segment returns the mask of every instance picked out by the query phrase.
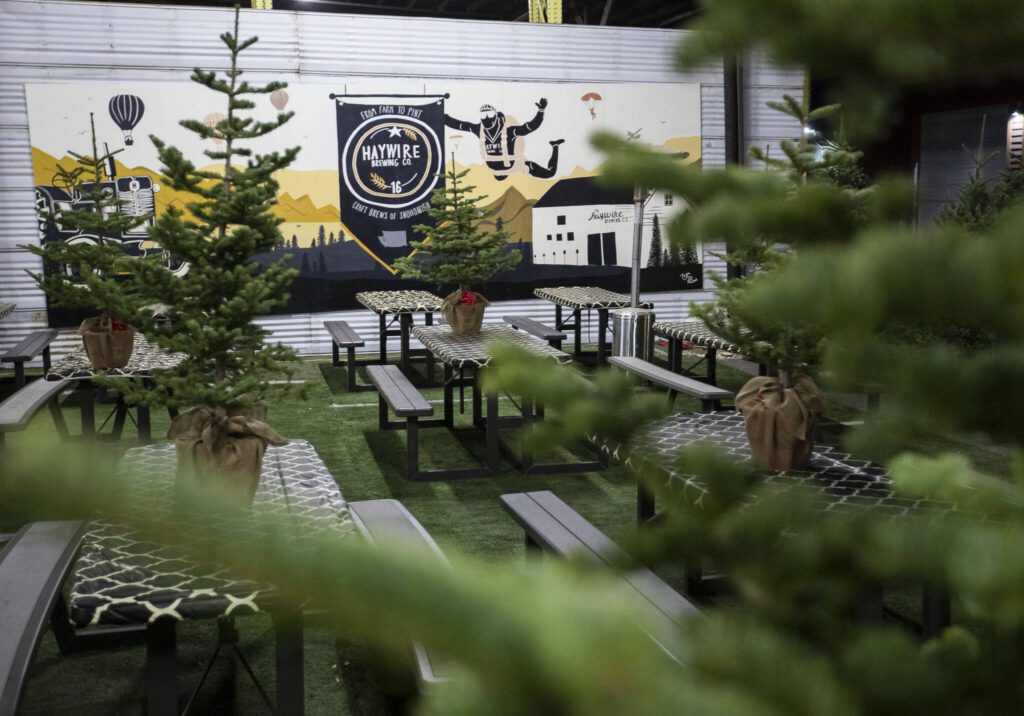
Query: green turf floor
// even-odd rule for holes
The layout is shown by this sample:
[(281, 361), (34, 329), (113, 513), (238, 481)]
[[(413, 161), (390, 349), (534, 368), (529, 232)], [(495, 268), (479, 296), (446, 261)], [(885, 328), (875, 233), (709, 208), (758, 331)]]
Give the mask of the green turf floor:
[[(316, 358), (301, 362), (296, 377), (310, 384), (307, 400), (289, 399), (271, 405), (267, 420), (286, 437), (307, 439), (314, 445), (349, 501), (383, 498), (400, 499), (447, 552), (457, 550), (495, 561), (523, 559), (523, 534), (500, 508), (500, 494), (530, 490), (551, 490), (613, 538), (635, 529), (635, 485), (622, 469), (577, 475), (523, 476), (507, 466), (495, 477), (447, 482), (411, 483), (404, 479), (405, 433), (377, 430), (377, 394), (345, 392), (345, 370), (332, 367), (328, 358)], [(51, 636), (47, 635), (35, 660), (22, 711), (27, 714), (143, 713), (145, 647), (136, 646), (91, 653), (60, 655)], [(308, 713), (371, 714), (392, 712), (396, 704), (385, 697), (367, 666), (371, 662), (365, 645), (351, 642), (336, 644), (332, 637), (313, 628), (306, 635), (306, 695)], [(243, 669), (232, 658), (220, 656), (196, 706), (199, 713), (260, 713), (264, 710)], [(183, 624), (179, 636), (179, 689), (185, 694), (199, 675), (215, 643), (216, 631), (212, 623)], [(242, 648), (272, 693), (273, 686), (273, 641), (269, 620), (261, 615), (239, 619)], [(473, 465), (476, 458), (443, 429), (422, 429), (421, 464), (425, 467)], [(8, 450), (54, 433), (50, 416), (43, 410), (25, 433), (8, 436)], [(830, 417), (847, 421), (862, 414), (862, 396), (830, 396)], [(750, 375), (719, 365), (719, 384), (734, 391), (740, 387)], [(9, 532), (38, 515), (3, 515), (0, 509), (0, 532)], [(168, 422), (166, 414), (154, 414), (154, 436), (163, 436)], [(441, 389), (427, 389), (422, 392), (440, 409)], [(77, 410), (64, 409), (70, 429), (77, 429)], [(698, 410), (697, 401), (679, 399), (679, 410)], [(681, 569), (662, 575), (680, 587)], [(468, 394), (465, 414), (457, 416), (457, 424), (470, 424)], [(511, 414), (515, 406), (503, 399), (501, 412)], [(993, 459), (983, 448), (967, 448), (974, 452)], [(111, 458), (117, 457), (119, 448), (111, 446)], [(106, 411), (99, 410), (96, 417), (102, 422)], [(482, 454), (481, 441), (471, 447)]]

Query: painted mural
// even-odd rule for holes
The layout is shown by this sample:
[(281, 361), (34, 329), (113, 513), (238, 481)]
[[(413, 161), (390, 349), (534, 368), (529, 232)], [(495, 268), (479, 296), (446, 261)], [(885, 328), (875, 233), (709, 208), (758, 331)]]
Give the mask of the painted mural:
[[(508, 249), (524, 255), (516, 269), (493, 280), (485, 289), (492, 301), (530, 297), (534, 287), (573, 284), (627, 290), (633, 231), (632, 189), (610, 189), (597, 182), (602, 156), (590, 146), (589, 137), (597, 128), (678, 154), (686, 164), (701, 162), (700, 85), (492, 82), (481, 81), (348, 78), (340, 86), (301, 84), (271, 93), (253, 113), (266, 119), (285, 109), (296, 112), (293, 120), (271, 137), (250, 143), (254, 153), (301, 145), (298, 161), (275, 177), (281, 186), (275, 212), (281, 219), (282, 243), (273, 253), (253, 257), (264, 264), (287, 255), (300, 273), (284, 313), (311, 312), (355, 308), (354, 293), (370, 289), (434, 287), (398, 279), (392, 265), (418, 237), (412, 227), (425, 222), (431, 191), (442, 185), (444, 170), (465, 170), (483, 209), (494, 213), (489, 220), (512, 233)], [(217, 106), (220, 97), (190, 83), (27, 84), (36, 206), (54, 212), (84, 206), (76, 189), (54, 181), (57, 165), (73, 166), (68, 150), (84, 154), (89, 148), (89, 113), (96, 115), (99, 144), (122, 150), (108, 168), (105, 186), (122, 198), (126, 212), (140, 215), (186, 204), (190, 197), (161, 186), (159, 167), (150, 134), (177, 146), (201, 167), (204, 149), (216, 149), (217, 136), (203, 141), (179, 126), (177, 121), (192, 116), (214, 127), (223, 117)], [(699, 249), (672, 250), (663, 232), (672, 215), (687, 208), (679, 197), (655, 192), (646, 204), (643, 241), (643, 290), (694, 290), (703, 286)], [(116, 237), (131, 255), (159, 254), (172, 272), (189, 270), (150, 241), (144, 224), (131, 235)], [(39, 240), (81, 242), (96, 240), (41, 219)], [(51, 323), (62, 324), (61, 311), (51, 311)]]

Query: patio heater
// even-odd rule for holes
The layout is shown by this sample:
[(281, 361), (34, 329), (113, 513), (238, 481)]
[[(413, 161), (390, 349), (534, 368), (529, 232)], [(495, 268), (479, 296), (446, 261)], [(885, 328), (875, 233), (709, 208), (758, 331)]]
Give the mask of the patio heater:
[(653, 357), (653, 332), (654, 310), (640, 307), (639, 286), (641, 262), (644, 206), (648, 197), (648, 191), (638, 184), (634, 188), (633, 200), (634, 204), (634, 216), (630, 295), (630, 304), (628, 308), (614, 310), (609, 312), (612, 331), (612, 346), (611, 355), (616, 356), (631, 356), (649, 360)]

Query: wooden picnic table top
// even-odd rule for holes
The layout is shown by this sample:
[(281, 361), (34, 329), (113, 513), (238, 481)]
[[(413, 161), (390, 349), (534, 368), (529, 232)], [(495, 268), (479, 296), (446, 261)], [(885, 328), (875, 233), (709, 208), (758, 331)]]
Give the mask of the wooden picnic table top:
[[(550, 287), (534, 289), (534, 295), (559, 305), (575, 309), (597, 309), (624, 308), (630, 306), (630, 298), (628, 294), (617, 293), (606, 289), (595, 287)], [(641, 302), (640, 306), (644, 308), (652, 308), (653, 304), (649, 302)]]
[(45, 378), (49, 380), (88, 380), (97, 375), (104, 375), (114, 377), (147, 377), (156, 372), (173, 369), (186, 359), (186, 355), (182, 353), (168, 353), (146, 339), (141, 333), (136, 333), (134, 341), (133, 353), (127, 365), (117, 369), (97, 369), (92, 367), (84, 348), (80, 346), (53, 363)]
[(429, 313), (441, 310), (442, 298), (430, 292), (419, 290), (390, 290), (388, 291), (372, 291), (360, 292), (356, 294), (356, 300), (371, 311), (380, 315), (423, 312)]
[(654, 321), (653, 326), (653, 332), (655, 336), (672, 340), (684, 341), (699, 346), (708, 347), (735, 353), (741, 353), (741, 348), (711, 331), (701, 320), (686, 320), (684, 321)]
[(449, 325), (417, 326), (412, 329), (413, 335), (442, 362), (456, 369), (485, 367), (492, 360), (491, 345), (496, 342), (511, 343), (532, 353), (552, 359), (559, 363), (568, 363), (572, 360), (571, 356), (526, 333), (505, 324), (490, 324), (482, 326), (480, 333), (464, 335), (454, 335)]

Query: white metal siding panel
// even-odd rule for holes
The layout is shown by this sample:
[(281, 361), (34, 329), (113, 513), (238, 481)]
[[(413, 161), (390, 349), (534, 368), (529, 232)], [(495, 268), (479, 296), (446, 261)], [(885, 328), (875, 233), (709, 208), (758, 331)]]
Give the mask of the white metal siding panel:
[[(673, 49), (686, 35), (685, 31), (463, 21), (439, 19), (243, 10), (242, 34), (260, 36), (260, 42), (245, 55), (245, 71), (254, 82), (271, 79), (339, 86), (349, 77), (367, 76), (494, 79), (509, 81), (684, 82), (701, 83), (703, 163), (711, 168), (724, 165), (723, 83), (720, 64), (712, 63), (683, 75), (674, 71)], [(34, 240), (33, 185), (24, 83), (111, 82), (184, 82), (194, 66), (223, 70), (228, 64), (218, 35), (232, 25), (231, 9), (27, 0), (0, 1), (0, 223), (0, 300), (18, 303), (17, 313), (0, 322), (0, 350), (45, 322), (45, 300), (23, 270), (38, 270), (38, 260), (17, 247)], [(342, 316), (369, 338), (375, 328), (375, 317), (363, 310), (338, 314), (278, 316), (260, 320), (278, 337), (303, 352), (328, 350), (322, 320)], [(763, 96), (799, 93), (803, 73), (782, 69), (757, 61), (747, 69), (749, 87), (770, 89)], [(684, 317), (690, 300), (708, 300), (708, 291), (658, 296), (658, 315), (662, 318)], [(550, 320), (551, 305), (537, 300), (496, 305), (489, 316), (497, 320), (508, 311)], [(791, 135), (762, 123), (760, 112), (746, 130), (751, 142)], [(705, 273), (725, 267), (705, 248)], [(74, 336), (62, 334), (54, 349), (58, 354), (75, 343)]]

